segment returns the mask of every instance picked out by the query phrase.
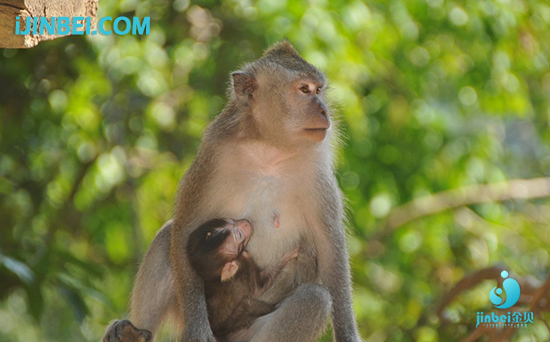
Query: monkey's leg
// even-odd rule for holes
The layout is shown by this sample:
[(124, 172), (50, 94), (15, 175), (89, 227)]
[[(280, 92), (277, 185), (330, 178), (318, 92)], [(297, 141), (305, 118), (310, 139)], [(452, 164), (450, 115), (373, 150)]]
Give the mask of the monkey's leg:
[(175, 313), (176, 297), (174, 289), (174, 282), (168, 253), (170, 241), (169, 242), (172, 222), (170, 220), (161, 228), (152, 242), (144, 258), (135, 281), (131, 302), (131, 312), (130, 316), (133, 324), (141, 329), (145, 329), (150, 331), (154, 337), (157, 333), (160, 326), (169, 313)]
[(321, 335), (325, 328), (331, 311), (332, 303), (331, 296), (328, 290), (323, 286), (316, 284), (304, 284), (297, 288), (295, 292), (280, 303), (275, 311), (256, 320), (249, 330), (248, 334), (252, 334), (249, 342), (310, 342), (314, 341)]

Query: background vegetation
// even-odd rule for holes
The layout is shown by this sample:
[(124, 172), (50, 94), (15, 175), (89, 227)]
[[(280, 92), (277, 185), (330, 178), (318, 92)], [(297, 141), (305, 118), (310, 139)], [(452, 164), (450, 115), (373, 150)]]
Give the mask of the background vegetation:
[[(224, 106), (228, 74), (242, 63), (258, 58), (266, 47), (286, 36), (307, 59), (327, 73), (341, 118), (346, 142), (339, 156), (339, 180), (349, 200), (350, 243), (355, 285), (355, 306), (362, 335), (368, 341), (459, 341), (475, 329), (476, 312), (493, 310), (487, 294), (497, 283), (491, 279), (465, 290), (437, 316), (436, 311), (444, 296), (467, 274), (500, 263), (517, 276), (543, 281), (550, 272), (550, 185), (549, 181), (509, 183), (513, 179), (550, 178), (550, 6), (546, 0), (482, 0), (262, 1), (100, 0), (99, 16), (151, 16), (151, 33), (147, 36), (74, 36), (43, 43), (30, 50), (0, 50), (0, 341), (98, 341), (109, 320), (124, 317), (137, 264), (160, 226), (171, 217), (177, 183), (193, 159), (203, 128)], [(548, 314), (536, 318), (534, 326), (517, 331), (515, 340), (540, 341), (549, 339)], [(500, 184), (486, 189), (482, 184)]]

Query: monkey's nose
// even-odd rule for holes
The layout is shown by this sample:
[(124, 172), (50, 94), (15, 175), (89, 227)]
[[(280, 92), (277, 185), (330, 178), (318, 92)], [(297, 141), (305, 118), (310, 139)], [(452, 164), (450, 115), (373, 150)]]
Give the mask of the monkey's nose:
[(323, 116), (327, 118), (328, 118), (328, 112), (326, 106), (318, 99), (316, 99), (317, 105), (318, 105), (319, 113)]

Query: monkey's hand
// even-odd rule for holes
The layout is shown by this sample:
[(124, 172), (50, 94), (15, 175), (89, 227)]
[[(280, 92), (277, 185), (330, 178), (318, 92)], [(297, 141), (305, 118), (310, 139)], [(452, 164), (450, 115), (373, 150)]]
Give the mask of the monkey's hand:
[(107, 329), (101, 341), (102, 342), (148, 342), (152, 340), (152, 333), (148, 330), (136, 328), (130, 321), (126, 320), (117, 320), (112, 323)]
[(293, 259), (298, 257), (299, 253), (300, 247), (298, 246), (284, 256), (281, 261), (284, 265), (285, 264), (289, 261)]

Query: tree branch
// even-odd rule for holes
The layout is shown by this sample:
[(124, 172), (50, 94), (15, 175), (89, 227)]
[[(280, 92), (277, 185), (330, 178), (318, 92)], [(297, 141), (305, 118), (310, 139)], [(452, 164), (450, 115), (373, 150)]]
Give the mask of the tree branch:
[(492, 279), (498, 279), (501, 272), (505, 269), (504, 266), (499, 264), (492, 267), (483, 269), (476, 272), (465, 277), (457, 283), (453, 289), (445, 296), (436, 310), (436, 314), (441, 318), (442, 312), (447, 305), (458, 295), (462, 292), (468, 290), (473, 287), (485, 280)]
[(388, 216), (384, 234), (390, 233), (398, 227), (415, 220), (444, 211), (472, 204), (519, 199), (530, 199), (550, 197), (550, 177), (548, 178), (522, 179), (517, 179), (506, 182), (483, 185), (475, 185), (444, 191), (416, 199), (393, 209)]

